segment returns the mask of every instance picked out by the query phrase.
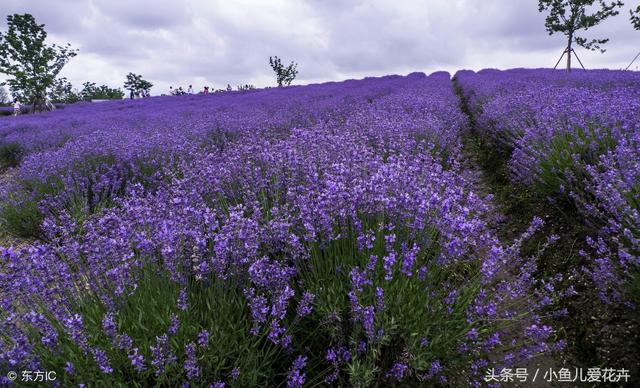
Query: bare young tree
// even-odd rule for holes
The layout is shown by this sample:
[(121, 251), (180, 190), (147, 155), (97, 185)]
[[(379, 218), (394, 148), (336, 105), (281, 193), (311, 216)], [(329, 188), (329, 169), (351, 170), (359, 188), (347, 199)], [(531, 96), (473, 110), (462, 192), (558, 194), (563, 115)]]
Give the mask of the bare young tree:
[[(630, 13), (631, 17), (630, 18), (632, 24), (636, 30), (640, 30), (640, 4), (635, 10), (631, 10)], [(640, 53), (638, 53), (627, 67), (626, 70), (627, 70), (633, 65), (640, 55)]]
[(545, 22), (545, 27), (550, 36), (556, 33), (563, 33), (567, 39), (567, 45), (563, 54), (567, 56), (567, 71), (571, 71), (571, 63), (572, 53), (575, 53), (573, 46), (574, 43), (579, 46), (593, 51), (598, 50), (605, 52), (602, 46), (610, 40), (608, 39), (588, 39), (577, 35), (580, 30), (587, 30), (599, 24), (606, 19), (619, 13), (618, 9), (624, 5), (621, 1), (616, 1), (608, 2), (604, 0), (539, 0), (539, 12), (548, 11), (549, 13)]
[(282, 63), (279, 57), (275, 56), (269, 58), (269, 62), (271, 67), (276, 74), (276, 78), (278, 86), (281, 87), (284, 85), (288, 86), (294, 80), (298, 73), (297, 67), (297, 63), (291, 62), (286, 68)]

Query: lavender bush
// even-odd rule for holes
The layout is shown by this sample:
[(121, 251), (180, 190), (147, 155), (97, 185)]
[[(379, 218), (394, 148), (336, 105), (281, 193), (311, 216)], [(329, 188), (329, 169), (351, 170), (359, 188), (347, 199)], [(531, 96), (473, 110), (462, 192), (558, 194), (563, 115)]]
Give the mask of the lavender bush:
[[(29, 246), (0, 249), (0, 366), (4, 369), (45, 369), (58, 371), (63, 384), (203, 386), (340, 385), (368, 386), (377, 384), (482, 385), (486, 368), (513, 365), (564, 345), (539, 316), (559, 295), (535, 285), (535, 258), (520, 256), (520, 245), (542, 225), (538, 218), (521, 238), (503, 246), (488, 225), (492, 198), (479, 198), (465, 178), (460, 162), (461, 137), (468, 127), (447, 73), (429, 75), (413, 74), (237, 94), (154, 99), (101, 106), (94, 124), (90, 106), (77, 108), (79, 128), (59, 127), (71, 137), (64, 142), (43, 142), (40, 151), (26, 147), (12, 186), (2, 190), (4, 216), (30, 202), (39, 239)], [(48, 131), (35, 128), (30, 136), (49, 137)], [(139, 110), (141, 121), (129, 120), (131, 110)], [(13, 143), (22, 135), (10, 128)], [(99, 127), (113, 122), (112, 131)]]
[(547, 70), (517, 70), (501, 72), (491, 70), (478, 72), (458, 72), (456, 78), (477, 119), (483, 137), (490, 140), (507, 158), (512, 181), (531, 187), (542, 196), (556, 203), (568, 203), (581, 212), (585, 223), (600, 232), (587, 240), (592, 252), (581, 252), (591, 263), (588, 270), (604, 301), (631, 304), (640, 303), (640, 282), (638, 277), (640, 262), (640, 208), (639, 204), (640, 142), (640, 75), (636, 72), (610, 71), (579, 71), (569, 74)]

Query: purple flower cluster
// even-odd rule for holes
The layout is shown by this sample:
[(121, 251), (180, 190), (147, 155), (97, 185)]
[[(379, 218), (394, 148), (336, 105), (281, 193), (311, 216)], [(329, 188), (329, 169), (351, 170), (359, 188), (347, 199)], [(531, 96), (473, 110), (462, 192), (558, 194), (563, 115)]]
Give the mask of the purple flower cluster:
[(508, 166), (513, 181), (534, 187), (553, 201), (571, 202), (583, 215), (585, 224), (599, 228), (599, 234), (588, 241), (592, 251), (582, 253), (590, 263), (588, 271), (605, 302), (628, 302), (629, 295), (625, 295), (625, 282), (640, 272), (640, 75), (636, 72), (614, 71), (577, 71), (570, 74), (548, 70), (515, 70), (505, 71), (485, 70), (477, 73), (466, 71), (457, 73), (456, 79), (475, 116), (482, 135), (509, 156)]
[[(214, 97), (192, 96), (173, 106), (174, 99), (149, 99), (136, 103), (106, 103), (92, 113), (92, 105), (49, 115), (52, 127), (64, 127), (65, 141), (40, 142), (40, 151), (32, 150), (17, 169), (16, 183), (0, 194), (0, 200), (20, 203), (19, 193), (33, 194), (34, 182), (59, 185), (38, 202), (45, 218), (41, 227), (47, 239), (19, 249), (1, 248), (0, 329), (10, 340), (0, 342), (0, 365), (27, 365), (39, 361), (24, 327), (38, 327), (42, 339), (55, 348), (57, 339), (47, 333), (47, 325), (30, 321), (22, 308), (46, 300), (47, 316), (61, 323), (70, 339), (94, 359), (105, 374), (113, 369), (104, 351), (93, 347), (77, 311), (81, 295), (94, 295), (108, 311), (101, 323), (103, 333), (113, 342), (113, 352), (124, 351), (128, 368), (144, 371), (145, 356), (159, 380), (178, 369), (190, 380), (219, 372), (202, 370), (195, 353), (208, 352), (215, 328), (197, 328), (190, 339), (175, 347), (176, 338), (192, 329), (185, 324), (197, 305), (189, 290), (214, 284), (237, 291), (243, 298), (255, 338), (284, 349), (287, 356), (308, 341), (321, 341), (327, 357), (306, 354), (295, 359), (288, 372), (288, 386), (303, 386), (307, 374), (330, 369), (326, 381), (338, 380), (340, 371), (378, 356), (388, 336), (401, 336), (406, 356), (387, 366), (378, 365), (382, 379), (437, 378), (444, 382), (449, 364), (472, 369), (497, 347), (504, 345), (518, 352), (518, 361), (548, 350), (552, 331), (522, 328), (527, 342), (514, 344), (513, 331), (501, 330), (499, 323), (523, 314), (514, 301), (532, 293), (534, 264), (518, 255), (518, 243), (504, 248), (487, 222), (492, 200), (477, 196), (461, 165), (461, 136), (468, 128), (468, 119), (460, 110), (448, 73), (385, 77)], [(178, 291), (172, 301), (180, 312), (172, 317), (168, 330), (145, 340), (149, 349), (119, 331), (114, 318), (136, 292), (148, 267), (160, 270)], [(442, 357), (426, 356), (417, 364), (404, 360), (438, 347), (438, 327), (427, 328), (433, 315), (459, 320), (460, 328), (450, 336), (461, 342), (444, 346)], [(314, 338), (297, 338), (311, 319), (337, 323), (341, 330), (352, 330), (334, 337), (314, 334)], [(335, 276), (318, 285), (308, 275), (325, 267)], [(528, 323), (544, 329), (536, 312), (539, 302), (530, 300)], [(330, 300), (349, 301), (343, 312), (322, 310)], [(34, 136), (50, 136), (40, 123), (25, 120)], [(18, 128), (3, 128), (4, 137), (22, 143)], [(501, 276), (507, 266), (521, 270), (511, 280)], [(252, 373), (243, 367), (241, 375), (233, 371), (234, 380)], [(470, 356), (455, 364), (463, 347)], [(346, 276), (345, 286), (331, 288)], [(61, 115), (77, 114), (76, 122)], [(230, 359), (225, 365), (243, 365)], [(353, 257), (365, 259), (352, 265)]]
[(302, 369), (306, 366), (307, 357), (302, 356), (298, 356), (294, 361), (289, 371), (287, 383), (287, 388), (302, 388), (304, 384), (306, 376), (302, 373)]

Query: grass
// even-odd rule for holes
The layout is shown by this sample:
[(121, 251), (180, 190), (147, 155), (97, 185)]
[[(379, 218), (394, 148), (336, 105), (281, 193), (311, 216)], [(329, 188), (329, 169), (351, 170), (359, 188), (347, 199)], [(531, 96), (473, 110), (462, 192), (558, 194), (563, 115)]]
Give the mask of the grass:
[(7, 143), (0, 145), (0, 170), (4, 169), (18, 166), (21, 160), (25, 153), (23, 148), (20, 144), (16, 143)]

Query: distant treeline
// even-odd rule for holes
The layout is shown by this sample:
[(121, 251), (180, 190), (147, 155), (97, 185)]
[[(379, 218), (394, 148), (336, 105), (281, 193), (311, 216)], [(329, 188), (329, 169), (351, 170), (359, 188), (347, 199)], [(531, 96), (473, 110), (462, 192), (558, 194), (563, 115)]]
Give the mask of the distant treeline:
[[(0, 106), (0, 117), (3, 116), (8, 116), (12, 115), (14, 111), (13, 107), (9, 105), (10, 106)], [(33, 106), (26, 105), (22, 105), (21, 108), (21, 113), (31, 113), (32, 107)], [(57, 103), (52, 104), (54, 105), (56, 109), (63, 109), (65, 108), (67, 104)]]

